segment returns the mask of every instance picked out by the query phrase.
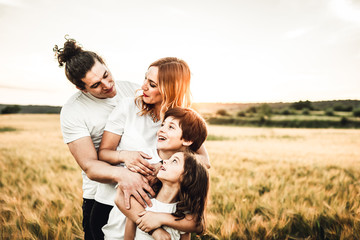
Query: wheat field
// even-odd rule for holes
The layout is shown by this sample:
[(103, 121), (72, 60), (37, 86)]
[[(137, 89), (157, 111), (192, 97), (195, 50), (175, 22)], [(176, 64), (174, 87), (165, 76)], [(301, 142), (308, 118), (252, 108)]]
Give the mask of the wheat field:
[[(294, 129), (209, 126), (209, 135), (206, 146), (210, 155), (212, 167), (210, 170), (211, 186), (207, 211), (207, 232), (203, 239), (360, 239), (360, 130), (352, 129)], [(58, 115), (16, 114), (18, 115), (0, 115), (0, 239), (82, 239), (81, 214), (81, 177), (80, 170), (62, 140)]]

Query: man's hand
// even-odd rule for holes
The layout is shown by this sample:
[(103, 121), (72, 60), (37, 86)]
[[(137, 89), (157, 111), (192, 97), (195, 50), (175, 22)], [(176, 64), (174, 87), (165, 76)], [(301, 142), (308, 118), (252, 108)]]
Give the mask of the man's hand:
[(149, 197), (144, 190), (145, 190), (153, 196), (155, 196), (155, 193), (149, 185), (147, 179), (143, 176), (141, 174), (132, 172), (124, 168), (123, 175), (121, 176), (121, 180), (118, 184), (118, 188), (123, 191), (124, 195), (125, 205), (127, 209), (130, 209), (130, 197), (133, 196), (145, 209), (146, 205), (152, 206), (151, 201)]
[(137, 225), (142, 231), (147, 232), (159, 228), (163, 225), (161, 219), (162, 214), (149, 211), (144, 211), (138, 214), (139, 218), (140, 217), (136, 222)]
[(155, 170), (155, 168), (145, 159), (151, 159), (151, 156), (150, 156), (143, 152), (139, 151), (121, 151), (119, 154), (121, 155), (121, 159), (124, 159), (124, 162), (127, 168), (132, 171), (140, 173), (145, 176), (148, 175), (153, 175)]

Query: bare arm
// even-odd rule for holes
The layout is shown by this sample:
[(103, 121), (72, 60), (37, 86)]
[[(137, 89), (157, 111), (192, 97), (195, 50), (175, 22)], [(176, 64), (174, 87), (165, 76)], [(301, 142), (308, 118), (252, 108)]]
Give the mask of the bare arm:
[(133, 240), (135, 238), (136, 226), (135, 222), (131, 221), (128, 217), (126, 220), (125, 229), (124, 240)]
[(119, 144), (121, 140), (121, 135), (119, 135), (106, 131), (104, 131), (98, 153), (100, 159), (114, 165), (116, 165), (122, 162), (125, 162), (120, 160), (120, 152), (116, 151), (116, 149)]
[(84, 137), (67, 144), (69, 149), (72, 154), (80, 167), (86, 174), (90, 179), (96, 181), (104, 183), (118, 183), (125, 195), (125, 201), (128, 206), (130, 203), (129, 199), (132, 194), (139, 202), (143, 204), (143, 198), (147, 203), (148, 205), (152, 205), (150, 199), (147, 195), (144, 190), (148, 191), (153, 197), (155, 194), (144, 177), (137, 173), (134, 173), (125, 168), (121, 167), (113, 166), (103, 161), (98, 161), (96, 151), (92, 141), (90, 137)]
[(149, 211), (144, 211), (140, 213), (139, 214), (140, 218), (136, 221), (136, 223), (141, 230), (146, 231), (150, 231), (160, 226), (165, 226), (163, 225), (185, 232), (193, 232), (200, 233), (202, 230), (202, 226), (196, 226), (195, 216), (194, 218), (191, 214), (186, 214), (184, 219), (178, 220), (176, 220), (176, 217), (171, 214), (167, 213), (157, 213)]
[(202, 145), (198, 150), (196, 153), (198, 154), (198, 158), (205, 166), (205, 167), (209, 169), (211, 167), (210, 162), (209, 156), (205, 146), (203, 143)]
[(121, 140), (121, 136), (111, 132), (104, 131), (99, 149), (99, 159), (107, 162), (111, 164), (116, 165), (123, 162), (129, 169), (135, 172), (138, 172), (144, 175), (153, 174), (154, 169), (145, 158), (152, 158), (145, 153), (138, 151), (116, 151), (117, 147)]
[(105, 162), (98, 160), (96, 151), (92, 141), (90, 137), (83, 137), (72, 142), (68, 143), (68, 146), (70, 151), (80, 167), (86, 174), (90, 179), (96, 181), (104, 183), (116, 183), (120, 181), (119, 177), (121, 173), (120, 174), (119, 168), (112, 166)]
[[(146, 232), (159, 228), (163, 225), (165, 225), (184, 232), (201, 232), (201, 227), (196, 227), (195, 217), (194, 219), (191, 215), (187, 215), (183, 220), (175, 221), (176, 217), (169, 213), (158, 213), (147, 211), (143, 211), (146, 209), (138, 203), (134, 198), (130, 198), (131, 205), (131, 209), (127, 209), (125, 205), (124, 199), (124, 195), (121, 190), (118, 189), (115, 201), (116, 206), (119, 208), (124, 215), (136, 223), (140, 229)], [(146, 219), (142, 219), (145, 221), (140, 221), (142, 218), (138, 216), (146, 212)], [(151, 226), (146, 225), (149, 222), (151, 222)], [(142, 224), (140, 227), (139, 223)], [(144, 228), (141, 227), (144, 226)]]

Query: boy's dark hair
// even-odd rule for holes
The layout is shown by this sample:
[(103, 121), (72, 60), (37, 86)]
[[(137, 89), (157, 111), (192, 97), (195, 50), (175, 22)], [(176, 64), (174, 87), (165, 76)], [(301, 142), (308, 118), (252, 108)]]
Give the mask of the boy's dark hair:
[(207, 126), (205, 121), (198, 113), (191, 109), (187, 108), (174, 107), (166, 111), (165, 114), (164, 119), (171, 116), (172, 117), (179, 120), (179, 124), (182, 131), (182, 139), (189, 141), (194, 142), (189, 146), (190, 150), (196, 152), (201, 146), (207, 138)]
[(85, 83), (81, 80), (85, 77), (87, 72), (91, 70), (95, 63), (95, 61), (99, 61), (100, 63), (105, 64), (102, 58), (97, 54), (95, 52), (83, 50), (81, 46), (77, 43), (75, 39), (67, 38), (67, 34), (65, 37), (66, 41), (64, 44), (64, 47), (59, 49), (56, 44), (53, 50), (57, 59), (60, 67), (65, 66), (65, 73), (68, 80), (78, 87), (81, 91), (85, 89)]

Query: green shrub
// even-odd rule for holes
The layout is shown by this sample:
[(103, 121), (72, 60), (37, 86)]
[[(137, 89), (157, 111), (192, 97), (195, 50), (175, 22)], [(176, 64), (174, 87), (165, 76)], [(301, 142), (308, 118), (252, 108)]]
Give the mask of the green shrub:
[(295, 109), (297, 110), (301, 110), (305, 108), (310, 109), (308, 110), (312, 110), (315, 108), (311, 105), (313, 104), (309, 101), (308, 100), (304, 101), (301, 101), (292, 103), (290, 106), (290, 107)]
[(245, 117), (246, 115), (247, 114), (243, 111), (239, 111), (237, 114), (238, 117)]
[(270, 105), (266, 104), (262, 104), (262, 105), (258, 107), (258, 112), (260, 116), (260, 118), (264, 118), (265, 120), (269, 118), (271, 118), (272, 114), (272, 107), (271, 109)]
[(310, 115), (310, 112), (308, 108), (306, 108), (302, 110), (302, 114), (305, 115)]
[(337, 104), (333, 107), (334, 111), (339, 111), (350, 112), (354, 109), (353, 108), (352, 106), (346, 106), (339, 104)]
[(2, 109), (1, 113), (4, 114), (9, 114), (18, 113), (21, 109), (18, 105), (14, 105), (12, 106), (8, 106), (3, 109)]
[(284, 109), (280, 111), (280, 114), (283, 115), (291, 115), (292, 114), (290, 110), (288, 109)]
[(217, 115), (224, 116), (228, 116), (228, 114), (226, 110), (224, 109), (219, 109), (216, 113)]
[(345, 125), (349, 122), (347, 118), (343, 116), (342, 118), (341, 116), (340, 123), (340, 124), (344, 126)]
[(353, 111), (353, 116), (358, 117), (360, 117), (360, 108), (356, 109)]
[(248, 113), (256, 113), (257, 111), (256, 107), (252, 106), (253, 107), (249, 107), (246, 111)]
[(328, 109), (325, 111), (325, 115), (328, 116), (334, 116), (334, 111), (332, 109)]

